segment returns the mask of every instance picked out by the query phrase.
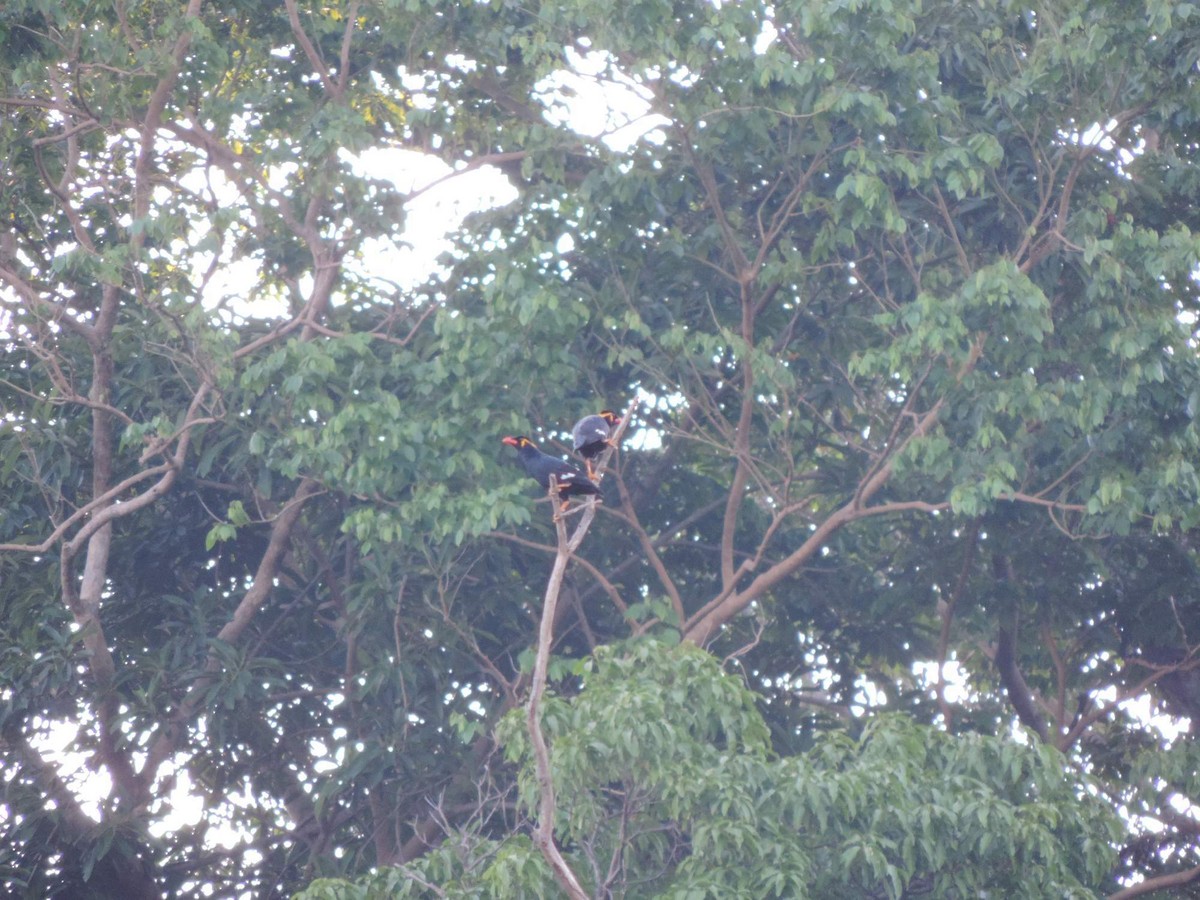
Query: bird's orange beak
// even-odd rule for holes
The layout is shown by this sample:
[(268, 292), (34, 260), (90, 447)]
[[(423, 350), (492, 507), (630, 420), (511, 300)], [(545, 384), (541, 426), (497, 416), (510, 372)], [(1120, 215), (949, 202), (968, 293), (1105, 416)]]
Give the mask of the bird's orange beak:
[(502, 438), (502, 443), (515, 447), (519, 446), (519, 442), (517, 438), (510, 436), (506, 436)]

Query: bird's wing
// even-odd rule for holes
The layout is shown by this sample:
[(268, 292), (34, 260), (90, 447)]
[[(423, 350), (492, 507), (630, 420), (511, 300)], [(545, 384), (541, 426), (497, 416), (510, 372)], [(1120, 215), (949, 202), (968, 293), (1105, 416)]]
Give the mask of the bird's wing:
[(578, 449), (590, 443), (606, 441), (609, 435), (609, 431), (607, 427), (597, 426), (579, 430), (576, 434), (575, 439), (575, 449)]

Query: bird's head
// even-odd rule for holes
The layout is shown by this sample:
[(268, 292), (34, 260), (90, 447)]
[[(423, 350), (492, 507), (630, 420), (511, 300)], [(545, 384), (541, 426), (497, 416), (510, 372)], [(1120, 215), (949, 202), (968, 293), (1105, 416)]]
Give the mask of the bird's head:
[(606, 409), (597, 414), (605, 420), (610, 427), (615, 427), (621, 420), (621, 416), (613, 411), (608, 409)]
[(506, 436), (502, 438), (502, 443), (520, 449), (534, 446), (533, 442), (526, 436)]

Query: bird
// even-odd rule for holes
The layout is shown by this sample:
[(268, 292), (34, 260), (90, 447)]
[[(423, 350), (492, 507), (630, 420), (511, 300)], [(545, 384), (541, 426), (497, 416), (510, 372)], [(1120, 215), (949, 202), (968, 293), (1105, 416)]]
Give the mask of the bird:
[(597, 414), (584, 417), (575, 424), (572, 432), (575, 452), (585, 459), (588, 478), (595, 478), (595, 472), (592, 460), (610, 446), (610, 438), (613, 431), (620, 422), (622, 418), (612, 411), (606, 409)]
[(564, 510), (569, 506), (570, 496), (582, 496), (593, 495), (602, 498), (601, 488), (574, 466), (567, 462), (544, 453), (526, 436), (504, 436), (501, 442), (516, 449), (527, 474), (538, 482), (543, 488), (548, 490), (551, 476), (555, 477), (561, 506), (560, 510)]

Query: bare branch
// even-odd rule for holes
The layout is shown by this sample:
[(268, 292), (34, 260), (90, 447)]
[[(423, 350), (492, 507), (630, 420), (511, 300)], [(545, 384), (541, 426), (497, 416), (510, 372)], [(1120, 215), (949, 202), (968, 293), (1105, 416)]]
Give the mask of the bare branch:
[(1147, 879), (1109, 895), (1107, 900), (1128, 900), (1148, 894), (1193, 883), (1200, 879), (1200, 865), (1188, 869)]
[(747, 643), (726, 656), (722, 661), (722, 667), (735, 660), (756, 647), (760, 642), (765, 630), (766, 624), (764, 620), (760, 618), (756, 623), (755, 632), (751, 640)]
[(740, 245), (736, 233), (729, 220), (720, 198), (719, 190), (711, 163), (702, 160), (696, 152), (689, 134), (686, 129), (680, 129), (681, 145), (704, 190), (709, 207), (717, 221), (727, 251), (740, 280), (750, 269), (750, 263)]
[[(596, 581), (598, 586), (607, 594), (615, 607), (620, 611), (623, 616), (627, 616), (628, 605), (624, 602), (616, 588), (604, 574), (584, 557), (575, 557), (575, 561), (591, 574)], [(487, 533), (488, 537), (507, 541), (530, 548), (556, 554), (556, 547), (527, 540), (514, 535), (496, 531)]]
[(295, 0), (285, 0), (285, 6), (292, 31), (307, 59), (319, 76), (326, 91), (331, 95), (335, 96), (339, 93), (338, 88), (322, 58), (305, 31), (299, 17), (299, 11)]
[(719, 627), (755, 599), (761, 596), (804, 566), (837, 530), (848, 523), (865, 517), (909, 510), (932, 511), (943, 508), (945, 504), (931, 504), (919, 501), (886, 503), (871, 508), (865, 505), (887, 482), (892, 473), (897, 453), (911, 442), (927, 433), (938, 420), (943, 403), (939, 400), (931, 409), (920, 415), (907, 437), (896, 446), (886, 461), (863, 479), (855, 496), (820, 523), (800, 547), (762, 573), (742, 590), (724, 592), (691, 616), (684, 626), (684, 638), (703, 646), (713, 637)]
[(346, 23), (339, 56), (339, 65), (337, 97), (343, 96), (350, 83), (350, 55), (352, 39), (358, 16), (359, 0), (352, 0), (346, 13)]
[[(553, 635), (555, 611), (568, 562), (585, 535), (595, 516), (595, 501), (591, 498), (584, 508), (583, 516), (574, 534), (568, 537), (565, 514), (555, 512), (557, 551), (544, 597), (537, 649), (526, 712), (526, 721), (534, 756), (536, 778), (539, 796), (538, 820), (534, 828), (533, 841), (551, 868), (555, 878), (568, 896), (577, 900), (587, 900), (588, 896), (554, 842), (555, 793), (547, 744), (541, 728), (540, 707), (545, 688)], [(551, 476), (549, 491), (552, 505), (556, 510), (559, 502), (556, 477)]]
[[(535, 660), (526, 712), (526, 723), (533, 751), (539, 798), (538, 820), (534, 828), (533, 841), (553, 871), (555, 878), (568, 896), (577, 900), (586, 900), (587, 895), (554, 841), (555, 794), (548, 749), (541, 727), (541, 702), (545, 689), (550, 653), (554, 638), (555, 613), (568, 563), (582, 542), (595, 517), (597, 507), (595, 498), (588, 498), (582, 509), (582, 517), (574, 532), (568, 537), (566, 517), (575, 513), (560, 512), (557, 479), (551, 475), (548, 493), (552, 504), (557, 540), (556, 553), (544, 598)], [(637, 405), (636, 397), (631, 403), (610, 438), (614, 446), (618, 445)], [(597, 466), (601, 470), (611, 449), (600, 456)]]
[(1109, 715), (1127, 700), (1139, 696), (1162, 677), (1175, 672), (1192, 670), (1200, 665), (1200, 660), (1197, 656), (1197, 649), (1193, 650), (1179, 662), (1165, 665), (1155, 665), (1142, 660), (1129, 660), (1151, 670), (1149, 675), (1130, 685), (1118, 690), (1117, 695), (1113, 701), (1103, 706), (1096, 705), (1088, 713), (1078, 716), (1067, 734), (1061, 737), (1058, 743), (1062, 750), (1068, 749), (1093, 724)]
[(52, 321), (81, 337), (91, 345), (94, 339), (92, 326), (74, 317), (66, 308), (46, 298), (16, 271), (0, 262), (0, 280), (9, 285), (28, 306), (43, 313)]
[(685, 620), (686, 615), (678, 589), (657, 552), (652, 541), (638, 518), (628, 488), (618, 472), (616, 479), (622, 506), (619, 514), (633, 530), (645, 556), (658, 577), (671, 602), (680, 623)]
[[(44, 553), (61, 540), (70, 529), (91, 514), (102, 507), (109, 509), (118, 509), (123, 513), (127, 510), (131, 511), (128, 502), (115, 507), (107, 505), (116, 497), (148, 478), (171, 475), (171, 465), (164, 464), (137, 473), (127, 478), (77, 510), (54, 529), (47, 537), (37, 544), (6, 543), (0, 545), (0, 552), (25, 552), (37, 554)], [(104, 521), (109, 521), (116, 516), (110, 515)]]
[(968, 275), (971, 270), (970, 261), (960, 240), (958, 234), (957, 224), (947, 204), (944, 196), (939, 186), (935, 182), (934, 189), (936, 200), (936, 207), (942, 217), (945, 228), (950, 237), (955, 248), (961, 270), (964, 277)]
[[(89, 516), (93, 516), (71, 539), (64, 548), (67, 555), (74, 557), (87, 539), (98, 530), (114, 520), (128, 515), (154, 502), (170, 489), (182, 467), (190, 442), (190, 428), (210, 420), (194, 416), (208, 395), (211, 386), (206, 383), (199, 388), (189, 408), (188, 419), (177, 433), (179, 439), (171, 458), (165, 463), (134, 474), (99, 494), (57, 526), (51, 534), (38, 544), (0, 544), (0, 552), (15, 551), (42, 553), (61, 540), (70, 529)], [(160, 477), (156, 483), (141, 494), (121, 503), (113, 503), (115, 499), (138, 484), (156, 476)]]
[(1041, 637), (1054, 665), (1056, 684), (1055, 702), (1052, 711), (1055, 721), (1055, 735), (1060, 739), (1067, 733), (1067, 705), (1066, 701), (1067, 685), (1067, 667), (1066, 662), (1059, 648), (1058, 643), (1048, 623), (1043, 623), (1041, 627)]
[[(154, 146), (163, 113), (177, 78), (192, 38), (192, 30), (184, 26), (180, 31), (172, 52), (172, 63), (160, 80), (150, 98), (141, 129), (140, 147), (134, 170), (134, 198), (133, 219), (136, 224), (147, 216), (153, 188), (149, 175)], [(201, 0), (189, 0), (184, 14), (187, 19), (197, 19), (202, 5)], [(133, 247), (139, 249), (144, 245), (146, 229), (131, 232), (130, 242)]]
[(266, 599), (270, 592), (293, 530), (307, 500), (317, 493), (320, 486), (315, 480), (307, 477), (302, 479), (292, 498), (279, 514), (273, 523), (269, 543), (260, 561), (252, 584), (238, 605), (230, 619), (217, 635), (218, 640), (232, 643), (238, 639), (250, 622), (254, 614)]
[[(217, 634), (219, 640), (230, 643), (237, 641), (248, 626), (256, 612), (267, 599), (273, 587), (293, 532), (305, 503), (318, 492), (319, 486), (314, 480), (305, 477), (298, 485), (292, 499), (274, 519), (267, 547), (260, 560), (253, 582), (239, 603), (231, 618)], [(158, 769), (177, 747), (184, 736), (188, 725), (202, 703), (205, 692), (216, 676), (220, 665), (217, 657), (211, 653), (203, 672), (192, 682), (184, 699), (176, 708), (148, 750), (140, 775), (142, 783), (147, 786), (153, 783)]]
[(1032, 693), (1020, 670), (1016, 660), (1014, 625), (1004, 625), (999, 629), (994, 661), (1011, 703), (1021, 723), (1035, 732), (1043, 742), (1049, 742), (1049, 736), (1045, 721), (1036, 710)]

